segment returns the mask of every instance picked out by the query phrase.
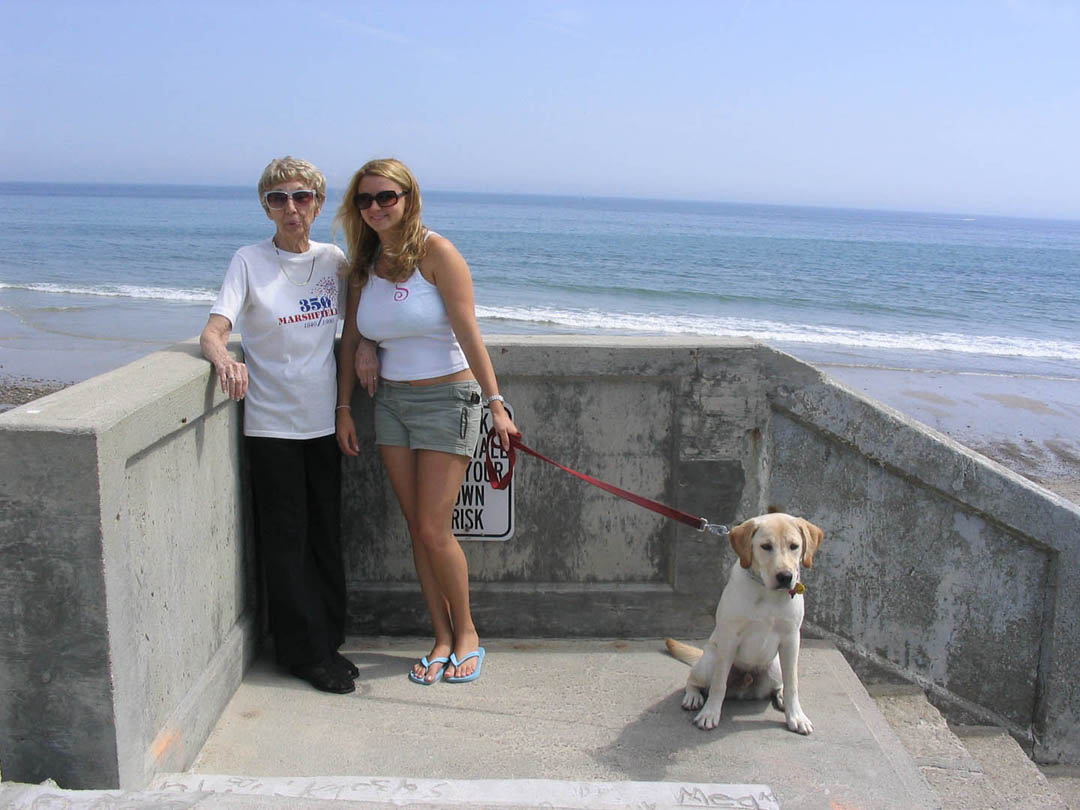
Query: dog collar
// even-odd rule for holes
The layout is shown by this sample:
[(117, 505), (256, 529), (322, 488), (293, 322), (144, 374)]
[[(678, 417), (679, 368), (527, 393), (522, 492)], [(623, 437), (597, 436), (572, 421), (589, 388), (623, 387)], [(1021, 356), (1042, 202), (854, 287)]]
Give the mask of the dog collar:
[(800, 595), (804, 593), (806, 589), (802, 582), (798, 582), (792, 589), (788, 591), (790, 597), (793, 598), (797, 595)]

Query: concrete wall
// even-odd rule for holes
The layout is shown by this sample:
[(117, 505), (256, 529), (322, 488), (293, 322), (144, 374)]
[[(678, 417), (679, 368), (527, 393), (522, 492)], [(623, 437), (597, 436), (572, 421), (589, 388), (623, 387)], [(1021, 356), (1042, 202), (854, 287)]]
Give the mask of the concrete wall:
[[(1042, 762), (1080, 762), (1080, 687), (1073, 673), (1080, 656), (1080, 579), (1067, 573), (1080, 569), (1080, 509), (895, 411), (870, 401), (794, 358), (760, 345), (736, 341), (506, 337), (489, 343), (501, 384), (530, 447), (573, 468), (715, 522), (731, 524), (773, 508), (803, 515), (824, 529), (826, 538), (817, 566), (809, 572), (808, 629), (833, 640), (850, 654), (919, 682), (941, 703), (978, 721), (1005, 726)], [(596, 489), (539, 460), (519, 454), (516, 480), (517, 530), (511, 542), (467, 542), (475, 616), (483, 636), (707, 636), (720, 586), (734, 557), (726, 544)], [(375, 457), (346, 461), (344, 518), (353, 633), (426, 633), (429, 625), (414, 580), (406, 529)], [(359, 425), (370, 423), (367, 396), (359, 392), (353, 404)]]
[(939, 703), (986, 723), (1007, 727), (1039, 762), (1080, 764), (1080, 680), (1075, 676), (1080, 647), (1080, 508), (895, 411), (865, 400), (792, 358), (763, 351), (763, 375), (773, 381), (769, 388), (768, 500), (820, 523), (828, 535), (820, 566), (816, 566), (806, 617), (847, 651), (922, 684)]
[(206, 364), (190, 342), (0, 415), (0, 754), (6, 779), (32, 783), (51, 777), (66, 788), (142, 787), (155, 772), (184, 769), (190, 763), (241, 679), (244, 664), (254, 651), (251, 543), (245, 543), (238, 407), (227, 404), (209, 383)]
[[(732, 524), (774, 507), (806, 516), (825, 530), (825, 544), (808, 578), (808, 624), (849, 652), (917, 680), (944, 702), (1011, 729), (1041, 761), (1080, 763), (1080, 699), (1074, 677), (1080, 622), (1077, 578), (1068, 576), (1080, 562), (1080, 510), (894, 411), (876, 405), (789, 356), (748, 341), (502, 337), (487, 342), (527, 444), (566, 465), (718, 523)], [(32, 782), (49, 775), (66, 787), (136, 786), (155, 770), (176, 770), (189, 762), (237, 682), (252, 639), (251, 555), (245, 542), (238, 406), (221, 401), (193, 344), (186, 344), (0, 416), (0, 506), (0, 753), (6, 778)], [(467, 543), (475, 614), (482, 636), (706, 636), (732, 554), (727, 544), (633, 505), (523, 454), (516, 472), (516, 531), (511, 541)], [(429, 634), (404, 525), (376, 454), (344, 463), (344, 529), (352, 633)], [(359, 390), (353, 404), (362, 440), (370, 439), (370, 402)]]
[[(719, 356), (685, 344), (656, 347), (656, 341), (626, 338), (612, 345), (580, 346), (581, 338), (526, 339), (488, 346), (527, 444), (561, 463), (642, 495), (721, 523), (760, 510), (757, 477), (764, 445), (755, 429), (768, 415), (756, 358), (759, 350), (753, 343), (726, 344)], [(538, 636), (648, 636), (674, 632), (707, 634), (718, 594), (715, 584), (726, 576), (726, 541), (718, 554), (715, 535), (709, 537), (611, 495), (538, 460), (521, 454), (516, 469), (516, 535), (508, 542), (467, 542), (475, 617), (483, 635)], [(343, 527), (350, 591), (351, 630), (360, 633), (429, 633), (428, 619), (417, 589), (406, 528), (376, 456), (345, 461)], [(370, 430), (370, 401), (359, 391), (352, 404), (357, 424)]]

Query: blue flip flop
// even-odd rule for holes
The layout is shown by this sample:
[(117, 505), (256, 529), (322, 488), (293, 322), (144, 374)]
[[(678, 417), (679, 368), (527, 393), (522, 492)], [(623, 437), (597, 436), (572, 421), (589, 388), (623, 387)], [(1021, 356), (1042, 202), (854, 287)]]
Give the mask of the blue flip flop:
[(448, 683), (464, 683), (472, 681), (476, 679), (480, 676), (483, 663), (486, 652), (482, 646), (468, 654), (459, 660), (452, 651), (450, 658), (450, 663), (456, 668), (471, 658), (478, 658), (476, 669), (469, 675), (460, 677), (458, 676), (443, 676)]
[(425, 670), (429, 669), (434, 663), (440, 663), (444, 665), (442, 670), (440, 670), (438, 677), (433, 680), (429, 681), (422, 677), (418, 677), (412, 669), (409, 670), (408, 675), (410, 681), (423, 686), (428, 686), (432, 685), (442, 678), (445, 670), (445, 665), (450, 663), (450, 659), (445, 657), (436, 657), (430, 660), (425, 656), (420, 659), (420, 663), (424, 666)]

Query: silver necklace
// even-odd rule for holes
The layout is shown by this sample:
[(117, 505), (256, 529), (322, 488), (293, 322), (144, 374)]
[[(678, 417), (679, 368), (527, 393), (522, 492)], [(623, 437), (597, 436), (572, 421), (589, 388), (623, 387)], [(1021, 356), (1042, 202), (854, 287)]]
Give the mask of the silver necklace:
[(280, 252), (275, 242), (274, 244), (275, 252), (277, 256), (277, 260), (280, 268), (287, 280), (295, 286), (303, 287), (309, 283), (313, 275), (314, 266), (316, 257), (313, 255), (311, 266), (307, 279), (303, 283), (294, 281), (286, 270), (280, 259)]

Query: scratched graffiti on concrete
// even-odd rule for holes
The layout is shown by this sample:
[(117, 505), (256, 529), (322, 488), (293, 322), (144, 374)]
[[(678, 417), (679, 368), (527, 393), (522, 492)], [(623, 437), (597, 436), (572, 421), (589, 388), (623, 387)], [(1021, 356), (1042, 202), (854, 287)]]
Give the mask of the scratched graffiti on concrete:
[(133, 807), (145, 807), (157, 810), (190, 810), (217, 795), (226, 794), (267, 797), (267, 807), (284, 807), (287, 799), (363, 801), (420, 807), (427, 805), (472, 807), (506, 805), (518, 808), (559, 808), (563, 810), (682, 810), (686, 808), (714, 808), (718, 810), (781, 810), (773, 791), (764, 785), (735, 785), (664, 782), (590, 782), (547, 780), (443, 780), (379, 777), (344, 777), (258, 778), (224, 775), (177, 774), (160, 776), (143, 792), (111, 791), (67, 791), (48, 781), (40, 785), (0, 784), (0, 805), (17, 810), (129, 810)]

